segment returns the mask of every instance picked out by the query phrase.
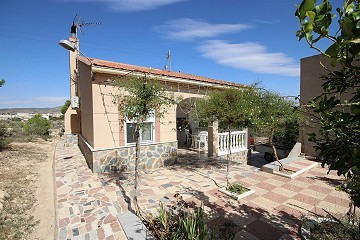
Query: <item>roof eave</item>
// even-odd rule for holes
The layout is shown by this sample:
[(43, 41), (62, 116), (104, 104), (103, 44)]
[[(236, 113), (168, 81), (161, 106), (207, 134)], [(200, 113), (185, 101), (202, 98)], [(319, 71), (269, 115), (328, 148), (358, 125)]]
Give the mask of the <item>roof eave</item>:
[(115, 75), (128, 75), (130, 74), (136, 76), (142, 76), (145, 72), (149, 78), (153, 78), (171, 82), (181, 83), (188, 84), (203, 86), (217, 88), (238, 87), (244, 87), (246, 86), (234, 84), (228, 83), (230, 84), (224, 83), (212, 83), (198, 80), (194, 79), (190, 79), (177, 77), (162, 75), (164, 74), (159, 74), (137, 70), (129, 70), (114, 68), (105, 67), (101, 66), (93, 65), (92, 70), (95, 73), (99, 73)]

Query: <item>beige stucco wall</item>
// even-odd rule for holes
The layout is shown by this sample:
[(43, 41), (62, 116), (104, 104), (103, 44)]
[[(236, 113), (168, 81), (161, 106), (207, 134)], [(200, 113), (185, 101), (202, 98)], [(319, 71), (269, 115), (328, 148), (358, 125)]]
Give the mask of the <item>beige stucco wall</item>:
[(176, 125), (176, 105), (174, 104), (167, 108), (166, 113), (162, 119), (160, 119), (160, 134), (159, 141), (162, 142), (175, 141), (177, 140)]
[[(299, 135), (300, 140), (302, 144), (302, 150), (306, 155), (313, 156), (318, 156), (319, 152), (315, 151), (314, 146), (316, 145), (308, 140), (308, 133), (318, 133), (320, 126), (317, 122), (315, 117), (311, 116), (312, 112), (310, 110), (306, 105), (315, 97), (321, 95), (323, 92), (322, 84), (325, 82), (320, 77), (329, 73), (320, 63), (321, 62), (328, 69), (332, 70), (336, 70), (340, 68), (339, 64), (335, 68), (331, 66), (326, 58), (321, 55), (313, 56), (301, 59), (300, 84), (300, 98), (303, 109), (307, 112), (304, 123), (300, 126)], [(342, 100), (350, 99), (352, 95), (346, 94), (342, 96)]]
[(119, 115), (118, 110), (116, 106), (113, 102), (113, 94), (117, 93), (115, 87), (106, 85), (104, 81), (108, 80), (112, 76), (101, 74), (96, 74), (95, 79), (92, 83), (92, 93), (93, 97), (92, 101), (93, 107), (94, 129), (94, 143), (93, 147), (96, 149), (120, 147), (120, 128)]
[(64, 116), (65, 128), (65, 134), (70, 134), (79, 133), (81, 132), (80, 123), (80, 117), (77, 112), (77, 111), (71, 108), (71, 105), (67, 110)]
[[(322, 87), (323, 82), (320, 78), (321, 75), (326, 74), (326, 70), (320, 65), (320, 62), (324, 62), (325, 59), (320, 55), (309, 57), (301, 59), (301, 64), (300, 79), (301, 77), (300, 86), (300, 96), (301, 104), (305, 111), (310, 111), (306, 106), (313, 97), (317, 96), (323, 92)], [(299, 137), (302, 144), (302, 150), (306, 155), (313, 156), (317, 156), (318, 154), (313, 147), (316, 145), (308, 140), (308, 134), (312, 132), (318, 132), (319, 127), (316, 123), (314, 118), (307, 114), (305, 116), (304, 123), (300, 125)]]
[(93, 103), (92, 82), (92, 78), (91, 73), (90, 66), (80, 61), (78, 63), (79, 79), (78, 83), (79, 95), (80, 108), (81, 120), (81, 131), (82, 135), (89, 144), (93, 147), (94, 145), (94, 133), (93, 109), (92, 105)]
[[(176, 121), (177, 113), (177, 105), (175, 104), (168, 108), (168, 112), (166, 113), (164, 117), (161, 121), (161, 128), (160, 141), (163, 142), (172, 141), (176, 141), (177, 139)], [(183, 100), (189, 98), (201, 98), (205, 96), (203, 95), (195, 94), (191, 93), (175, 92), (174, 94), (174, 98)]]
[[(112, 75), (96, 73), (93, 81), (89, 83), (90, 76), (83, 72), (89, 70), (88, 66), (82, 63), (79, 66), (81, 82), (79, 85), (81, 95), (82, 131), (84, 137), (93, 148), (96, 149), (119, 147), (123, 146), (125, 136), (124, 135), (123, 126), (119, 119), (119, 115), (117, 107), (113, 102), (113, 97), (112, 95), (117, 93), (117, 87), (107, 85), (107, 81), (113, 77)], [(176, 111), (177, 105), (173, 104), (166, 109), (166, 113), (162, 119), (160, 119), (160, 126), (156, 126), (155, 139), (159, 142), (172, 142), (177, 140), (176, 123)], [(184, 99), (192, 97), (203, 97), (203, 95), (188, 93), (175, 92), (174, 97), (178, 99)], [(82, 80), (84, 76), (87, 80)], [(158, 120), (155, 124), (159, 124)]]
[[(72, 96), (77, 96), (78, 92), (77, 84), (78, 80), (77, 60), (77, 56), (78, 52), (76, 51), (69, 51), (69, 67), (70, 77), (69, 81), (70, 85), (70, 89), (69, 98), (74, 97)], [(80, 125), (80, 117), (77, 112), (77, 111), (71, 108), (71, 106), (70, 106), (64, 116), (65, 134), (70, 134), (79, 133), (81, 132)], [(78, 44), (75, 39), (70, 38), (70, 41), (75, 42), (76, 46)]]

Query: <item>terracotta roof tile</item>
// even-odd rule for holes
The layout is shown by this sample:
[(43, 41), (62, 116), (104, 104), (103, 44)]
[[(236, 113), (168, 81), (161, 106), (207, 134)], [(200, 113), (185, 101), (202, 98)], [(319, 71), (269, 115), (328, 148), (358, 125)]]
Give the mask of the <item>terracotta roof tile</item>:
[(133, 65), (115, 62), (108, 61), (97, 59), (91, 58), (91, 63), (92, 61), (93, 66), (97, 66), (101, 67), (112, 68), (123, 70), (134, 71), (159, 75), (164, 76), (179, 78), (185, 79), (202, 82), (232, 86), (246, 86), (246, 85), (230, 82), (203, 77), (179, 72), (175, 72), (171, 71), (144, 67)]

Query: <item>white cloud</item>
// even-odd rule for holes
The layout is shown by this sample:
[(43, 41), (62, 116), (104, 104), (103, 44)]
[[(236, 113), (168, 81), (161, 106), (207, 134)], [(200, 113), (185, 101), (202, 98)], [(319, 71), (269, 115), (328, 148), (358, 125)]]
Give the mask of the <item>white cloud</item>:
[(156, 9), (161, 7), (179, 2), (188, 1), (186, 0), (62, 0), (65, 1), (69, 1), (88, 2), (92, 2), (104, 4), (104, 3), (109, 5), (108, 6), (112, 11), (126, 12), (143, 11)]
[(38, 97), (34, 97), (33, 99), (38, 102), (41, 103), (50, 103), (48, 104), (57, 103), (62, 103), (59, 105), (63, 105), (68, 98), (69, 100), (69, 97), (60, 97), (44, 96), (40, 96)]
[(172, 4), (179, 2), (185, 1), (187, 0), (110, 0), (108, 1), (112, 3), (112, 8), (117, 11), (138, 11), (151, 10), (164, 6)]
[(68, 98), (69, 97), (54, 97), (48, 96), (30, 97), (26, 98), (26, 97), (21, 98), (17, 97), (11, 97), (9, 96), (0, 100), (0, 108), (20, 108), (24, 107), (25, 108), (29, 107), (34, 108), (53, 107), (62, 106)]
[(211, 40), (213, 41), (208, 41), (198, 47), (198, 49), (205, 57), (213, 60), (220, 64), (259, 73), (283, 75), (284, 76), (299, 76), (300, 72), (299, 64), (293, 59), (280, 52), (270, 53), (265, 46), (251, 42), (235, 44), (220, 40)]
[(205, 38), (218, 36), (221, 34), (237, 32), (245, 30), (251, 28), (251, 25), (243, 24), (210, 24), (206, 22), (200, 21), (195, 20), (187, 18), (182, 18), (184, 19), (173, 20), (163, 25), (156, 27), (156, 30), (163, 34), (166, 38), (182, 40), (189, 40), (197, 38)]

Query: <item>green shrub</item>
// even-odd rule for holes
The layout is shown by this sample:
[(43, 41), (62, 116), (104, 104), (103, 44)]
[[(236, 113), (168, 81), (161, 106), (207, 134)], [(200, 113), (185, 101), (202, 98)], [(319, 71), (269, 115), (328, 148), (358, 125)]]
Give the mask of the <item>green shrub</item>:
[(7, 128), (5, 124), (4, 123), (0, 123), (0, 151), (2, 151), (10, 142), (8, 137), (9, 137), (7, 132)]
[(71, 104), (71, 101), (70, 100), (66, 100), (64, 104), (61, 109), (62, 116), (63, 114), (64, 116), (67, 110)]
[(273, 140), (276, 145), (285, 146), (283, 147), (291, 148), (295, 145), (298, 140), (299, 132), (299, 124), (297, 120), (293, 120), (295, 121), (287, 121), (285, 124), (283, 131), (279, 131), (275, 133)]
[(310, 240), (331, 240), (335, 239), (348, 240), (360, 239), (360, 234), (358, 230), (358, 225), (345, 220), (338, 222), (333, 219), (329, 218), (326, 220), (313, 225), (310, 229), (311, 234), (310, 235)]
[(49, 136), (49, 130), (51, 126), (51, 122), (39, 114), (36, 114), (26, 122), (23, 127), (24, 132), (29, 135), (34, 135), (38, 136), (45, 137)]

